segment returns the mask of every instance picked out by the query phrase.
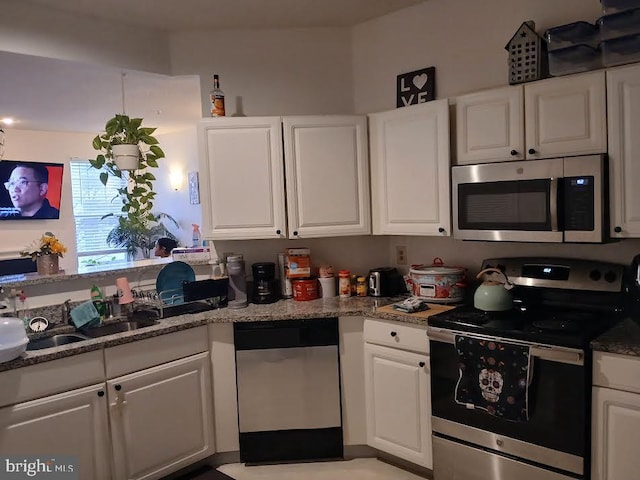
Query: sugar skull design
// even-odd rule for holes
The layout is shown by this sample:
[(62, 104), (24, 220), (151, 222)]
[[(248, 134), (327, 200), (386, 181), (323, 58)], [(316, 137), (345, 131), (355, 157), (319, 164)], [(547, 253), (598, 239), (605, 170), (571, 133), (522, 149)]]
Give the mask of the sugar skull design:
[(503, 387), (504, 381), (500, 372), (490, 369), (485, 368), (480, 371), (478, 378), (479, 384), (483, 398), (489, 402), (494, 403), (498, 401)]

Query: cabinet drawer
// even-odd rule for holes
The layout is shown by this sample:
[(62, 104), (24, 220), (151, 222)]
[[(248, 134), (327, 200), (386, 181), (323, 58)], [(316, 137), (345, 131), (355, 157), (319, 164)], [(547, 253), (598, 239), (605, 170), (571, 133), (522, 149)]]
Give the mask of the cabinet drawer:
[(11, 370), (0, 373), (0, 407), (30, 400), (67, 391), (73, 389), (104, 381), (104, 364), (101, 350), (98, 350)]
[(165, 363), (208, 350), (207, 326), (193, 328), (112, 347), (105, 349), (105, 365), (107, 378), (111, 378)]
[(631, 356), (600, 352), (595, 352), (593, 366), (593, 384), (599, 386), (632, 392), (640, 393), (640, 357), (635, 357)]
[(365, 342), (388, 346), (423, 353), (428, 353), (429, 347), (426, 331), (426, 326), (419, 326), (403, 324), (397, 322), (381, 320), (365, 319), (364, 328), (364, 338)]

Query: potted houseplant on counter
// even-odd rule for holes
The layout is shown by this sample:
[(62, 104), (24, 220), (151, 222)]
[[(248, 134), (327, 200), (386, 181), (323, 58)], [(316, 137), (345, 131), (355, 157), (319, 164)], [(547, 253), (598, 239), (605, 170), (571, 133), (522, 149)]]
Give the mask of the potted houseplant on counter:
[[(117, 190), (122, 202), (121, 214), (118, 219), (118, 225), (108, 234), (107, 241), (109, 245), (126, 249), (129, 257), (133, 258), (137, 251), (141, 250), (144, 256), (148, 257), (156, 239), (162, 236), (171, 236), (162, 220), (168, 218), (175, 226), (179, 226), (175, 219), (166, 214), (153, 214), (153, 203), (156, 193), (153, 189), (153, 182), (157, 179), (149, 169), (158, 167), (157, 160), (165, 156), (156, 138), (152, 135), (156, 129), (142, 127), (142, 118), (132, 118), (123, 114), (117, 114), (105, 124), (105, 132), (96, 136), (93, 140), (93, 148), (100, 152), (95, 159), (90, 160), (91, 167), (101, 170), (100, 179), (103, 185), (107, 185), (109, 177), (127, 178), (127, 185)], [(135, 161), (130, 164), (118, 163), (116, 157), (120, 148), (126, 145), (134, 150), (130, 156), (135, 156)], [(110, 214), (102, 218), (114, 215)]]
[(39, 240), (35, 240), (22, 251), (20, 253), (21, 256), (30, 256), (37, 264), (37, 270), (38, 274), (43, 275), (55, 274), (59, 272), (59, 259), (67, 250), (65, 246), (57, 239), (53, 233), (49, 232), (45, 232)]

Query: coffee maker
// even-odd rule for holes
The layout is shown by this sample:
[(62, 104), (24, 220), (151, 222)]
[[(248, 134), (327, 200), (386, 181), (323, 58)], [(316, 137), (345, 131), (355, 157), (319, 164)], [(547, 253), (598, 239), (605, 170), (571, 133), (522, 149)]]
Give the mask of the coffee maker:
[(260, 262), (252, 264), (253, 282), (253, 286), (252, 303), (259, 304), (267, 304), (276, 302), (280, 298), (279, 289), (279, 283), (275, 277), (275, 263), (271, 262)]

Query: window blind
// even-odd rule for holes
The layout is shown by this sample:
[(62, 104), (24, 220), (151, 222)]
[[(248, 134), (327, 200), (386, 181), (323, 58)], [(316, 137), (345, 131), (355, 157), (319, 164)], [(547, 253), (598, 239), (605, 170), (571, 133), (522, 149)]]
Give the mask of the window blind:
[(123, 252), (123, 249), (115, 249), (107, 244), (106, 239), (109, 232), (116, 226), (118, 221), (117, 216), (102, 218), (106, 214), (112, 213), (116, 215), (120, 215), (122, 204), (117, 191), (128, 183), (126, 178), (120, 178), (110, 175), (106, 186), (101, 183), (99, 176), (101, 172), (91, 167), (88, 161), (75, 160), (70, 162), (73, 208), (75, 222), (77, 251), (79, 256), (98, 254), (103, 255)]

